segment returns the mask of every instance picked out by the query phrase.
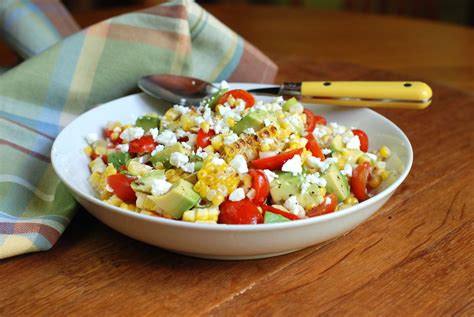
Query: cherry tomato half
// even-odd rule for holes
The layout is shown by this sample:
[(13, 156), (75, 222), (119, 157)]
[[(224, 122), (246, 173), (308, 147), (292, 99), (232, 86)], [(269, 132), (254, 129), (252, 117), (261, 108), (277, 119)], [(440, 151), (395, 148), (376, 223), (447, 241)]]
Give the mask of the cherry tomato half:
[(233, 98), (236, 99), (242, 99), (245, 103), (247, 108), (251, 107), (255, 104), (255, 100), (254, 96), (250, 93), (244, 90), (240, 89), (235, 89), (227, 92), (220, 98), (217, 104), (223, 104), (228, 100), (229, 96), (235, 97)]
[(327, 122), (325, 118), (321, 116), (317, 115), (316, 115), (310, 110), (305, 108), (303, 111), (306, 116), (306, 131), (310, 133), (314, 130), (316, 125), (319, 124), (326, 125)]
[(352, 177), (350, 181), (351, 189), (355, 196), (359, 201), (363, 201), (368, 199), (367, 190), (367, 183), (371, 168), (369, 162), (365, 162), (360, 164), (353, 170)]
[(252, 200), (255, 204), (259, 205), (263, 204), (266, 200), (270, 192), (270, 184), (267, 178), (264, 173), (260, 170), (250, 170), (249, 173), (251, 175), (252, 179), (252, 187), (255, 191), (255, 196)]
[(264, 211), (268, 211), (273, 213), (281, 215), (288, 219), (293, 220), (297, 220), (301, 219), (296, 215), (279, 209), (271, 206), (265, 205), (263, 205), (262, 208)]
[(320, 158), (321, 160), (325, 160), (325, 157), (320, 148), (318, 143), (312, 133), (309, 133), (306, 137), (306, 138), (308, 141), (308, 143), (306, 145), (306, 149), (307, 149), (311, 152), (313, 156)]
[(336, 194), (332, 193), (327, 195), (326, 195), (323, 202), (319, 205), (307, 211), (307, 216), (309, 217), (313, 217), (325, 214), (331, 213), (335, 211), (337, 207), (338, 201)]
[(258, 208), (258, 207), (247, 198), (239, 201), (234, 201), (226, 200), (219, 206), (220, 212), (218, 220), (219, 223), (228, 224), (254, 224), (263, 223), (263, 217)]
[(363, 131), (358, 129), (353, 129), (352, 131), (354, 135), (355, 135), (359, 138), (360, 142), (360, 150), (364, 152), (367, 152), (369, 143), (367, 134)]
[(215, 134), (214, 130), (210, 129), (207, 133), (202, 129), (201, 128), (198, 132), (196, 142), (197, 146), (201, 148), (204, 148), (211, 144), (211, 140), (210, 140)]
[(123, 174), (115, 174), (108, 176), (107, 181), (108, 185), (112, 188), (114, 192), (119, 198), (125, 202), (130, 203), (134, 203), (136, 200), (136, 196), (130, 184), (134, 181), (134, 179)]
[(146, 135), (138, 139), (132, 140), (129, 144), (129, 152), (132, 153), (140, 153), (151, 152), (155, 149), (156, 145), (155, 141), (153, 140), (152, 136)]
[(289, 151), (283, 152), (275, 156), (271, 157), (258, 159), (251, 161), (251, 165), (256, 168), (259, 169), (267, 169), (274, 170), (281, 169), (281, 168), (286, 161), (290, 160), (294, 156), (298, 154), (302, 154), (303, 148), (299, 148), (301, 149), (297, 149)]

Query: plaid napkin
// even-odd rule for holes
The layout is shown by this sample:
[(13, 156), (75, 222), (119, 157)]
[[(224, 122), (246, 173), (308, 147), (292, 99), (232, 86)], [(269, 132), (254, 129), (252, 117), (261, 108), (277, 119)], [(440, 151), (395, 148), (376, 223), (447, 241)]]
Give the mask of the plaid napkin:
[(94, 106), (136, 91), (136, 82), (139, 77), (153, 73), (173, 73), (189, 75), (212, 81), (230, 80), (237, 81), (272, 82), (278, 68), (264, 55), (192, 1), (176, 0), (138, 12), (120, 16), (101, 22), (81, 31), (60, 2), (53, 0), (0, 0), (0, 34), (22, 56), (28, 59), (16, 67), (0, 75), (0, 156), (2, 160), (0, 167), (0, 258), (51, 248), (73, 217), (76, 204), (69, 192), (56, 176), (50, 163), (50, 150), (55, 137), (61, 129), (78, 115)]

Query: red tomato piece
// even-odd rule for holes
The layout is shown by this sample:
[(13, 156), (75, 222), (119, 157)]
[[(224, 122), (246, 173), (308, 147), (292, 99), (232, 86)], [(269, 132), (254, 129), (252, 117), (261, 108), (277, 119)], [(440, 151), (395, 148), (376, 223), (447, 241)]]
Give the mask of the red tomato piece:
[(113, 130), (109, 129), (105, 129), (104, 132), (104, 136), (110, 140), (113, 144), (122, 144), (123, 142), (123, 140), (119, 137), (115, 138), (117, 139), (112, 140), (112, 134), (114, 133)]
[(320, 148), (318, 143), (312, 133), (309, 133), (306, 137), (306, 138), (308, 141), (308, 143), (306, 145), (306, 149), (307, 149), (311, 152), (313, 156), (320, 158), (321, 160), (325, 160), (325, 157)]
[(371, 168), (369, 162), (365, 162), (358, 165), (353, 171), (352, 176), (350, 181), (351, 189), (355, 196), (359, 201), (363, 201), (368, 199), (367, 190), (367, 183), (370, 173)]
[(129, 144), (129, 152), (132, 153), (141, 153), (152, 152), (155, 148), (157, 144), (156, 143), (152, 137), (153, 136), (146, 135), (138, 139), (132, 140)]
[(90, 156), (91, 160), (94, 160), (99, 157), (106, 165), (108, 163), (107, 156), (105, 155), (98, 155), (97, 153), (93, 152), (92, 153)]
[(210, 140), (215, 134), (214, 130), (210, 129), (207, 133), (202, 129), (201, 128), (198, 132), (196, 142), (198, 147), (203, 148), (204, 148), (211, 144), (211, 140)]
[(251, 175), (252, 179), (252, 187), (255, 191), (255, 197), (252, 199), (253, 203), (257, 204), (258, 205), (262, 205), (266, 200), (270, 192), (270, 184), (267, 178), (264, 173), (260, 170), (250, 170), (249, 173)]
[(266, 158), (258, 159), (251, 161), (251, 165), (256, 168), (259, 169), (265, 169), (276, 170), (281, 169), (281, 168), (286, 161), (290, 160), (294, 156), (302, 153), (303, 149), (304, 148), (300, 148), (300, 149), (291, 150), (289, 151), (283, 152), (275, 156)]
[(298, 220), (302, 218), (300, 218), (294, 214), (287, 212), (271, 206), (265, 205), (263, 205), (262, 208), (264, 211), (268, 211), (273, 213), (281, 215), (288, 219), (293, 220)]
[(310, 110), (305, 108), (303, 111), (306, 116), (306, 131), (310, 133), (314, 130), (315, 126), (318, 124), (326, 125), (327, 122), (325, 118), (321, 116), (317, 115), (316, 115)]
[(240, 89), (235, 89), (227, 92), (220, 98), (217, 104), (223, 104), (228, 100), (229, 96), (235, 97), (233, 98), (236, 99), (242, 99), (246, 104), (246, 108), (252, 107), (255, 103), (255, 99), (253, 95), (250, 93), (244, 90)]
[(307, 216), (309, 217), (313, 217), (325, 214), (331, 213), (335, 211), (337, 207), (338, 201), (336, 194), (332, 193), (327, 195), (326, 194), (324, 201), (319, 205), (307, 211)]
[(218, 220), (219, 223), (228, 224), (256, 224), (263, 223), (263, 217), (258, 208), (258, 207), (247, 198), (239, 201), (234, 201), (226, 200), (219, 206), (220, 212)]
[(114, 192), (119, 198), (125, 202), (130, 203), (135, 203), (136, 199), (136, 195), (132, 188), (130, 184), (134, 181), (134, 178), (128, 176), (123, 174), (114, 174), (107, 178), (108, 185), (112, 188)]
[(363, 131), (358, 129), (353, 129), (352, 131), (354, 135), (355, 135), (359, 138), (360, 142), (360, 150), (364, 152), (367, 152), (368, 150), (369, 143), (367, 134)]

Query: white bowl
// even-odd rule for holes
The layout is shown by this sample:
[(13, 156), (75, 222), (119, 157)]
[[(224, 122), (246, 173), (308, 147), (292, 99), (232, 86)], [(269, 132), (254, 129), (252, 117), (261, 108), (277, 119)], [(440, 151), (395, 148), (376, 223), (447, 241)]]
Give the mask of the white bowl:
[[(379, 194), (355, 206), (338, 212), (298, 221), (263, 225), (215, 225), (190, 223), (140, 214), (121, 209), (102, 202), (88, 183), (90, 172), (88, 168), (89, 159), (82, 150), (87, 146), (85, 139), (86, 135), (93, 132), (101, 135), (103, 128), (108, 121), (117, 120), (123, 123), (133, 123), (138, 116), (151, 112), (163, 113), (168, 106), (143, 94), (137, 94), (115, 100), (95, 108), (83, 114), (62, 130), (53, 144), (51, 157), (55, 172), (71, 191), (76, 200), (95, 217), (112, 228), (130, 237), (171, 251), (198, 257), (220, 259), (249, 259), (269, 257), (296, 251), (341, 235), (351, 230), (376, 212), (386, 202), (408, 174), (412, 164), (413, 157), (411, 145), (404, 133), (393, 123), (378, 113), (365, 108), (346, 108), (308, 104), (304, 106), (326, 117), (329, 122), (336, 122), (351, 127), (359, 127), (368, 133), (371, 149), (387, 145), (400, 157), (405, 167), (403, 171), (395, 181)], [(268, 87), (268, 85), (236, 84), (230, 86), (246, 89)], [(269, 96), (261, 100), (271, 100)]]

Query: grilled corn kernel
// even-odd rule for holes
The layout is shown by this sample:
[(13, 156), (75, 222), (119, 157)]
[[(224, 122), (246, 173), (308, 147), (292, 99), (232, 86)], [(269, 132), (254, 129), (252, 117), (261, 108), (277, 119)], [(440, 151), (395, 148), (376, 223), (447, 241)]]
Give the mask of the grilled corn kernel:
[(366, 162), (371, 164), (371, 162), (370, 158), (366, 157), (368, 156), (363, 155), (361, 156), (360, 156), (357, 162), (360, 164), (364, 163)]
[(200, 128), (204, 131), (202, 132), (208, 133), (210, 128), (210, 126), (208, 122), (203, 122), (200, 124)]
[(368, 185), (372, 188), (376, 188), (380, 186), (381, 182), (381, 177), (377, 175), (373, 176), (368, 182)]
[(323, 197), (327, 194), (325, 193), (327, 192), (325, 187), (321, 187), (320, 190), (322, 198)]
[(243, 188), (250, 188), (252, 185), (252, 178), (249, 174), (245, 174), (247, 175), (244, 175), (242, 180), (243, 184)]
[(382, 179), (383, 180), (384, 180), (388, 179), (390, 175), (389, 171), (385, 170), (383, 170), (380, 174), (380, 175)]
[(183, 130), (188, 131), (194, 127), (195, 123), (195, 121), (194, 116), (193, 116), (189, 114), (183, 114), (180, 119), (181, 125)]
[(236, 122), (234, 121), (236, 120), (230, 117), (228, 118), (227, 118), (226, 122), (228, 126), (232, 128), (235, 124)]
[(344, 165), (345, 166), (347, 161), (346, 160), (346, 159), (342, 157), (338, 159), (337, 164), (337, 165), (340, 170), (344, 169)]
[(263, 143), (262, 145), (261, 143), (260, 150), (260, 151), (265, 152), (270, 151), (271, 149), (270, 145), (267, 143)]
[(358, 199), (354, 197), (350, 196), (344, 200), (344, 203), (350, 205), (354, 205), (358, 203)]
[(108, 199), (105, 201), (111, 205), (118, 207), (121, 207), (123, 203), (126, 207), (127, 204), (123, 202), (120, 198), (115, 195), (113, 195)]
[(169, 120), (172, 121), (176, 120), (180, 115), (180, 113), (175, 110), (176, 109), (171, 108), (165, 113), (164, 117)]
[(191, 209), (191, 210), (186, 211), (183, 213), (182, 220), (184, 221), (191, 222), (195, 222), (196, 218), (196, 211), (195, 209)]
[(112, 139), (110, 140), (115, 140), (119, 137), (119, 133), (115, 132), (113, 132), (110, 137)]
[(112, 164), (110, 164), (106, 167), (105, 172), (105, 176), (107, 177), (112, 175), (117, 174), (117, 170), (115, 168)]
[(90, 146), (86, 146), (88, 147), (84, 148), (84, 152), (87, 156), (91, 156), (93, 152), (93, 150)]
[(331, 137), (331, 135), (327, 134), (325, 135), (321, 138), (321, 139), (323, 143), (325, 143), (329, 142), (329, 141)]
[(178, 181), (181, 177), (183, 175), (183, 171), (180, 169), (170, 169), (166, 171), (165, 174), (167, 180), (172, 183)]
[(211, 144), (214, 149), (218, 151), (219, 150), (222, 148), (223, 144), (223, 138), (222, 134), (216, 136), (211, 139)]
[(391, 150), (386, 146), (382, 146), (379, 151), (379, 154), (381, 158), (386, 159), (391, 155)]
[(106, 155), (107, 153), (107, 149), (104, 147), (96, 147), (98, 148), (94, 148), (96, 149), (94, 150), (97, 155)]

